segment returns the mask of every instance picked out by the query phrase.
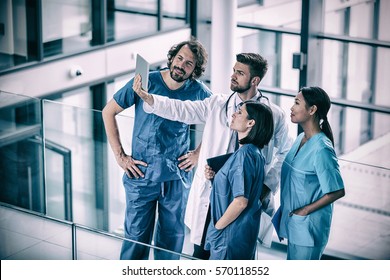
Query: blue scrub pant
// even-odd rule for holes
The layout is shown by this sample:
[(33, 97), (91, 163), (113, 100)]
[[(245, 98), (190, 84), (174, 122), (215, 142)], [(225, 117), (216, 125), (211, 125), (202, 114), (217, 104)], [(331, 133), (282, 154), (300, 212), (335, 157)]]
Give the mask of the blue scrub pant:
[[(159, 183), (155, 183), (145, 180), (132, 180), (125, 178), (123, 179), (126, 195), (126, 213), (124, 226), (126, 238), (140, 242), (150, 244), (153, 236), (155, 222), (156, 206), (158, 210), (158, 219), (156, 225), (154, 244), (157, 247), (162, 248), (179, 253), (181, 253), (185, 236), (184, 213), (189, 189), (187, 189), (181, 180), (170, 181)], [(145, 260), (149, 259), (149, 251), (150, 247), (132, 242), (128, 241), (123, 241), (120, 258), (124, 260)], [(160, 260), (177, 260), (181, 257), (177, 254), (173, 254), (162, 250), (154, 249), (154, 258)]]
[(296, 245), (289, 242), (288, 241), (287, 254), (287, 260), (320, 260), (322, 255), (325, 248), (325, 246), (316, 247), (312, 247), (302, 246)]

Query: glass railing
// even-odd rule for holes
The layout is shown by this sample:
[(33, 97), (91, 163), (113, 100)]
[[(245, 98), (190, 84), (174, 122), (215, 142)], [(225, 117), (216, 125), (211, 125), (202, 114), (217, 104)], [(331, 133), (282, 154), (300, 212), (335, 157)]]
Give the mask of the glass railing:
[[(0, 92), (0, 159), (2, 180), (0, 184), (1, 202), (0, 237), (0, 259), (118, 259), (122, 242), (126, 240), (123, 235), (123, 225), (125, 205), (125, 197), (121, 179), (123, 174), (118, 166), (106, 141), (101, 112), (67, 105), (46, 100), (42, 100)], [(133, 119), (125, 114), (117, 116), (125, 151), (130, 153)], [(148, 244), (136, 243), (142, 247), (148, 247), (151, 260), (156, 250), (177, 256), (181, 259), (193, 259), (190, 255), (171, 252)], [(47, 237), (43, 232), (49, 228), (64, 228), (68, 230), (59, 230), (58, 237), (55, 233)], [(35, 172), (21, 172), (22, 169), (35, 170)], [(39, 164), (38, 168), (32, 169), (31, 164)], [(42, 195), (37, 196), (37, 188)], [(15, 236), (23, 237), (23, 242)], [(33, 227), (37, 232), (28, 230)], [(61, 250), (55, 250), (59, 245)], [(52, 239), (61, 243), (53, 242)]]
[[(388, 168), (358, 163), (345, 159), (339, 159), (341, 173), (344, 181), (346, 193), (345, 197), (335, 202), (334, 211), (330, 239), (325, 252), (331, 255), (336, 255), (348, 259), (390, 259), (390, 249), (384, 244), (389, 244), (390, 214), (390, 169)], [(376, 147), (383, 150), (383, 153), (388, 153), (388, 143), (386, 147)]]
[[(103, 159), (106, 142), (103, 138), (103, 132), (98, 130), (103, 126), (101, 112), (71, 106), (51, 101), (43, 100), (43, 131), (45, 142), (45, 174), (47, 194), (47, 215), (60, 219), (68, 220), (94, 228), (108, 230), (107, 224), (111, 213), (107, 194), (108, 188), (108, 174)], [(56, 143), (58, 150), (51, 150), (47, 144)]]
[(1, 182), (0, 201), (28, 209), (40, 212), (45, 212), (44, 193), (42, 133), (41, 119), (42, 117), (41, 104), (39, 99), (8, 93), (0, 92), (0, 174)]
[[(48, 216), (20, 208), (5, 206), (0, 204), (0, 260), (118, 260), (122, 244), (126, 239), (120, 236), (62, 220), (55, 219)], [(140, 246), (149, 248), (150, 254), (151, 260), (155, 250), (163, 250), (154, 246), (140, 243), (136, 243)], [(176, 255), (182, 260), (188, 260), (193, 258), (184, 254), (180, 254), (165, 250), (169, 254)], [(126, 242), (132, 242), (130, 239)]]
[[(122, 183), (123, 172), (116, 162), (105, 136), (101, 111), (86, 109), (46, 100), (41, 100), (0, 92), (0, 156), (1, 173), (0, 192), (2, 205), (0, 223), (0, 259), (118, 259), (122, 243), (124, 239), (123, 226), (125, 207), (125, 195)], [(330, 240), (325, 253), (336, 258), (351, 259), (390, 259), (386, 245), (390, 242), (388, 231), (390, 227), (390, 168), (365, 164), (341, 156), (340, 165), (346, 189), (346, 196), (335, 203), (334, 216)], [(126, 153), (131, 154), (132, 128), (135, 120), (125, 112), (117, 117), (122, 142)], [(259, 245), (257, 255), (259, 259), (272, 259), (277, 254)], [(191, 259), (193, 247), (189, 241), (187, 233), (181, 259)], [(388, 153), (389, 141), (380, 141), (384, 145), (379, 147), (379, 142), (375, 143), (377, 149), (383, 149), (383, 154)], [(152, 245), (140, 244), (150, 248), (150, 258), (153, 259), (154, 250), (163, 250)], [(199, 141), (201, 131), (192, 130), (194, 140)], [(280, 252), (277, 258), (284, 259), (286, 254)], [(23, 242), (18, 238), (23, 236)]]

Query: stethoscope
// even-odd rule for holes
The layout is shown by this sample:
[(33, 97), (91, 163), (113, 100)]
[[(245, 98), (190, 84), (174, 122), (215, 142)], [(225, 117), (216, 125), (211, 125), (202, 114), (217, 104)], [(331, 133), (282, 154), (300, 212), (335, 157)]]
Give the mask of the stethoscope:
[[(225, 114), (227, 121), (226, 123), (229, 128), (229, 121), (228, 123), (229, 118), (228, 115), (228, 106), (229, 102), (231, 99), (236, 93), (236, 91), (234, 91), (229, 97), (226, 102), (225, 105)], [(265, 98), (267, 101), (269, 106), (270, 104), (268, 97), (264, 96), (263, 95), (260, 89), (257, 89), (258, 93), (259, 91), (259, 95), (256, 99), (257, 102), (259, 102), (261, 98)]]

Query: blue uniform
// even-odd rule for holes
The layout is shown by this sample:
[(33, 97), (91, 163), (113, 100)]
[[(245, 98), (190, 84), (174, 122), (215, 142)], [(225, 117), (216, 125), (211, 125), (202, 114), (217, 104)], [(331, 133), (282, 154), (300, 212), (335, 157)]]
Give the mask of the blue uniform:
[(328, 193), (345, 188), (342, 180), (336, 155), (331, 142), (324, 133), (320, 132), (309, 139), (301, 148), (297, 154), (304, 132), (298, 136), (286, 158), (282, 166), (281, 181), (281, 217), (279, 231), (279, 237), (288, 238), (288, 259), (320, 259), (329, 238), (333, 207), (332, 203), (306, 216), (292, 215), (288, 215), (292, 211), (312, 203), (316, 201)]
[[(155, 237), (155, 246), (181, 253), (184, 237), (184, 220), (185, 200), (191, 180), (191, 174), (178, 168), (178, 158), (188, 152), (190, 143), (189, 138), (189, 126), (183, 123), (165, 119), (152, 114), (145, 113), (143, 109), (143, 102), (132, 89), (133, 83), (133, 78), (112, 97), (123, 110), (135, 104), (135, 117), (132, 144), (132, 158), (146, 162), (148, 167), (138, 166), (146, 177), (138, 179), (130, 178), (124, 173), (123, 179), (126, 195), (125, 237), (132, 240), (150, 244), (154, 229), (156, 204), (158, 204), (159, 217), (157, 223)], [(164, 82), (160, 71), (154, 71), (149, 74), (148, 92), (159, 95), (166, 96), (173, 99), (188, 100), (203, 100), (211, 95), (209, 89), (202, 83), (196, 80), (187, 80), (178, 90), (170, 90)], [(135, 244), (131, 242), (123, 242), (121, 254), (121, 259), (149, 259), (149, 247)], [(155, 251), (155, 259), (178, 259), (178, 256), (161, 251)]]
[[(261, 208), (260, 197), (263, 185), (265, 160), (259, 149), (252, 144), (246, 144), (236, 151), (226, 162), (220, 170), (215, 176), (210, 197), (211, 220), (208, 229), (205, 248), (210, 251), (210, 259), (254, 259), (255, 255), (257, 237), (259, 232)], [(234, 198), (239, 196), (243, 196), (248, 199), (248, 205), (240, 215), (230, 224), (225, 228), (221, 230), (217, 230), (214, 226), (216, 222), (220, 219)]]

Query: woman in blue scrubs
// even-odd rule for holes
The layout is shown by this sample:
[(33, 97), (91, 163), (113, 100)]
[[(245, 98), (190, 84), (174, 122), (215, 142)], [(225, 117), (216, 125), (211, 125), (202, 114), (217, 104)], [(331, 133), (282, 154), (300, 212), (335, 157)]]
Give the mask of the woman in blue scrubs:
[(318, 87), (305, 87), (300, 90), (291, 109), (291, 121), (300, 125), (303, 131), (296, 139), (282, 166), (281, 181), (281, 207), (275, 215), (280, 215), (279, 226), (279, 237), (288, 239), (287, 260), (320, 260), (329, 238), (333, 208), (333, 202), (345, 195), (344, 186), (334, 148), (333, 133), (326, 117), (331, 105), (329, 97), (325, 91)]
[(231, 129), (237, 131), (240, 147), (226, 162), (216, 174), (207, 166), (205, 171), (206, 179), (214, 178), (210, 199), (211, 220), (207, 232), (205, 248), (210, 251), (210, 259), (230, 260), (235, 259), (254, 259), (256, 247), (256, 242), (260, 225), (261, 204), (260, 197), (263, 186), (265, 160), (260, 151), (270, 140), (273, 134), (273, 119), (271, 109), (264, 104), (252, 101), (246, 101), (232, 116)]

